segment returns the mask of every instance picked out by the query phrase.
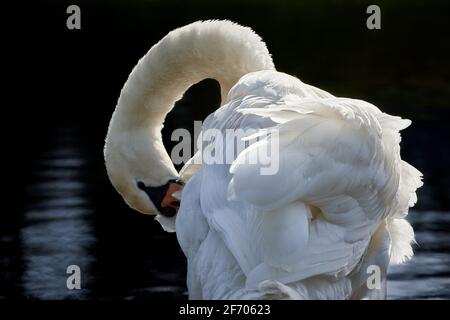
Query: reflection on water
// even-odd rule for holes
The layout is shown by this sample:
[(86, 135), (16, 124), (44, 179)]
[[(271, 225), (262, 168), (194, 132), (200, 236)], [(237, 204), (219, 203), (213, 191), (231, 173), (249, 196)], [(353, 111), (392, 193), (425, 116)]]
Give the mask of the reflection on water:
[(388, 286), (388, 296), (392, 299), (408, 299), (415, 298), (419, 299), (434, 298), (450, 298), (450, 212), (446, 212), (424, 211), (425, 212), (411, 211), (409, 219), (413, 224), (416, 234), (416, 239), (417, 243), (414, 258), (410, 261), (402, 265), (390, 267)]
[(76, 145), (66, 145), (72, 136), (71, 132), (62, 132), (56, 131), (53, 147), (38, 160), (38, 169), (36, 181), (29, 185), (27, 193), (31, 200), (23, 216), (24, 225), (20, 233), (20, 238), (24, 259), (24, 268), (22, 278), (23, 294), (28, 297), (44, 299), (86, 298), (89, 294), (88, 290), (68, 290), (66, 286), (67, 275), (65, 271), (69, 265), (75, 264), (79, 265), (83, 273), (83, 281), (89, 280), (84, 278), (89, 276), (90, 265), (93, 259), (86, 250), (94, 242), (94, 237), (89, 219), (93, 212), (84, 194), (86, 188), (86, 184), (81, 175), (85, 162), (82, 154)]
[[(28, 185), (26, 202), (27, 206), (23, 214), (16, 246), (21, 250), (16, 254), (21, 256), (20, 296), (41, 299), (98, 299), (173, 298), (186, 299), (184, 258), (177, 247), (175, 237), (162, 232), (159, 227), (150, 217), (124, 212), (126, 208), (115, 194), (106, 178), (102, 164), (93, 167), (92, 162), (101, 160), (101, 153), (96, 160), (89, 157), (81, 142), (76, 138), (78, 133), (72, 130), (60, 130), (55, 132), (53, 142), (37, 161), (35, 177)], [(450, 298), (450, 212), (434, 211), (412, 211), (410, 217), (417, 234), (416, 256), (408, 264), (390, 267), (388, 286), (388, 298), (396, 299)], [(82, 290), (67, 290), (66, 285), (66, 267), (72, 264), (78, 264), (82, 271)], [(2, 270), (4, 278), (14, 273), (12, 265)], [(3, 236), (0, 240), (0, 247), (16, 240)], [(12, 257), (3, 257), (1, 262), (7, 266)]]

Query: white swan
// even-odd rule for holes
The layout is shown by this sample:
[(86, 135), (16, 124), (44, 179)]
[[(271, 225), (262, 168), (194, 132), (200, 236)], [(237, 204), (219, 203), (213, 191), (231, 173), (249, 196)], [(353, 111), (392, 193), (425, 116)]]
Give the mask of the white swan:
[[(171, 32), (149, 50), (133, 70), (123, 88), (109, 127), (104, 152), (108, 174), (113, 185), (131, 207), (145, 214), (157, 214), (157, 218), (167, 231), (175, 228), (180, 245), (188, 260), (187, 282), (190, 299), (339, 299), (384, 298), (388, 263), (400, 263), (412, 256), (413, 229), (404, 218), (416, 201), (415, 191), (421, 184), (421, 173), (400, 158), (400, 131), (409, 125), (410, 121), (383, 113), (376, 107), (364, 101), (338, 97), (302, 82), (297, 78), (276, 71), (264, 42), (250, 29), (228, 21), (204, 21), (191, 24)], [(178, 175), (162, 143), (161, 130), (165, 117), (190, 86), (206, 78), (214, 78), (220, 83), (223, 106), (206, 118), (203, 129), (253, 129), (276, 128), (279, 135), (279, 171), (272, 175), (260, 175), (261, 165), (243, 162), (271, 139), (270, 135), (240, 153), (232, 164), (200, 164), (190, 161)], [(381, 286), (375, 280), (368, 285), (368, 276), (375, 275), (380, 270)], [(174, 202), (181, 188), (181, 206)], [(186, 181), (184, 189), (179, 179)]]

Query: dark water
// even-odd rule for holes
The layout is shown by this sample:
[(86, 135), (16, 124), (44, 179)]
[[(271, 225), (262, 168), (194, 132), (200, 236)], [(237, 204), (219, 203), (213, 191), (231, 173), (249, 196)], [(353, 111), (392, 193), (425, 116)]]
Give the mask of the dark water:
[(410, 218), (416, 233), (416, 240), (418, 244), (415, 248), (415, 255), (413, 259), (404, 264), (396, 266), (391, 266), (388, 279), (388, 298), (393, 299), (450, 299), (450, 293), (450, 212), (438, 211), (417, 211), (415, 210), (410, 212)]
[[(184, 257), (178, 248), (174, 234), (165, 234), (151, 217), (134, 213), (124, 205), (107, 180), (101, 161), (101, 148), (94, 153), (89, 148), (89, 137), (82, 138), (81, 128), (54, 129), (47, 146), (35, 161), (35, 170), (26, 187), (25, 194), (26, 207), (19, 215), (15, 225), (0, 237), (0, 248), (6, 253), (1, 257), (2, 279), (5, 284), (0, 293), (2, 298), (19, 297), (42, 299), (89, 299), (186, 298)], [(388, 295), (389, 299), (450, 299), (450, 212), (439, 210), (434, 211), (421, 209), (419, 204), (418, 209), (410, 212), (410, 219), (416, 231), (418, 245), (413, 260), (403, 265), (392, 267), (389, 274)], [(437, 204), (434, 196), (436, 189), (448, 188), (447, 177), (436, 177), (432, 173), (446, 162), (446, 155), (440, 160), (434, 159), (434, 166), (420, 167), (431, 174), (429, 180), (438, 184), (426, 186), (419, 196), (420, 201)], [(66, 267), (72, 264), (80, 265), (82, 290), (67, 290), (66, 285)], [(406, 154), (415, 156), (418, 163), (427, 164), (427, 150), (408, 149), (408, 145), (423, 135), (420, 129), (405, 137)]]

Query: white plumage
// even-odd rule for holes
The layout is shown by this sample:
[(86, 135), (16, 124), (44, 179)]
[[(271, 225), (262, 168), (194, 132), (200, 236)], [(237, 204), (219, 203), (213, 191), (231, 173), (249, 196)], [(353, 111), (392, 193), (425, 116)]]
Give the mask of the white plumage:
[[(161, 146), (160, 130), (162, 121), (180, 95), (192, 84), (208, 77), (216, 78), (220, 83), (224, 104), (204, 121), (203, 130), (217, 129), (224, 133), (230, 129), (253, 129), (254, 136), (261, 134), (260, 140), (237, 155), (232, 164), (187, 163), (179, 175), (187, 182), (181, 194), (181, 205), (176, 218), (156, 217), (166, 230), (176, 230), (180, 245), (188, 260), (187, 281), (190, 299), (337, 299), (384, 298), (386, 274), (389, 262), (399, 263), (411, 258), (414, 232), (405, 218), (409, 208), (416, 203), (415, 191), (421, 184), (421, 173), (400, 158), (400, 131), (409, 125), (411, 121), (385, 114), (372, 104), (359, 100), (336, 97), (284, 73), (275, 71), (271, 58), (262, 40), (249, 29), (227, 21), (207, 21), (195, 23), (172, 32), (151, 49), (132, 72), (123, 90), (109, 129), (105, 150), (106, 165), (112, 182), (130, 205), (145, 213), (156, 213), (153, 204), (133, 185), (139, 180), (153, 186), (160, 185), (178, 176)], [(260, 175), (262, 165), (246, 162), (274, 139), (272, 135), (262, 135), (265, 129), (277, 129), (279, 141), (279, 171), (271, 175)], [(373, 289), (367, 287), (368, 268), (375, 264), (381, 271), (382, 287)], [(125, 142), (117, 138), (126, 136)]]

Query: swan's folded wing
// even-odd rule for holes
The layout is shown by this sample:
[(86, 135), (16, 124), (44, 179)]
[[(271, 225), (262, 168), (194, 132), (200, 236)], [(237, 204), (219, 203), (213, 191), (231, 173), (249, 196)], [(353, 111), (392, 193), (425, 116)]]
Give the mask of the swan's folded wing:
[[(262, 246), (265, 242), (256, 238), (248, 240), (261, 248), (253, 250), (262, 253), (262, 262), (248, 274), (248, 285), (252, 286), (265, 279), (276, 279), (283, 282), (292, 282), (316, 275), (344, 276), (351, 272), (363, 256), (372, 235), (386, 216), (397, 193), (400, 179), (399, 155), (390, 151), (383, 140), (382, 128), (378, 119), (382, 113), (375, 107), (363, 101), (339, 98), (293, 101), (284, 106), (268, 109), (247, 109), (242, 112), (268, 117), (279, 124), (271, 134), (260, 134), (260, 139), (240, 154), (231, 167), (232, 179), (228, 188), (229, 199), (255, 206), (262, 215), (280, 210), (295, 202), (301, 202), (314, 209), (312, 219), (309, 223), (309, 240), (303, 251), (296, 254), (297, 261), (277, 266), (267, 262)], [(278, 163), (270, 163), (272, 174), (261, 174), (267, 163), (253, 161), (268, 151), (272, 154), (271, 159)], [(274, 146), (279, 148), (279, 152), (272, 153)]]
[[(361, 198), (360, 193), (371, 191), (375, 198), (368, 205), (383, 206), (383, 200), (390, 201), (397, 190), (399, 174), (394, 166), (390, 167), (384, 152), (379, 124), (375, 116), (364, 108), (366, 103), (356, 100), (335, 98), (318, 100), (300, 101), (293, 107), (285, 106), (268, 109), (246, 109), (241, 112), (256, 114), (270, 118), (280, 124), (268, 132), (263, 132), (259, 139), (237, 157), (230, 169), (233, 177), (229, 187), (229, 198), (253, 204), (262, 209), (270, 210), (281, 207), (293, 201), (301, 200), (311, 204), (317, 203), (333, 197), (345, 194)], [(271, 153), (270, 162), (266, 163), (264, 156)], [(264, 167), (271, 167), (273, 172), (268, 171), (264, 174)], [(266, 186), (277, 186), (267, 192)], [(393, 190), (380, 190), (391, 186)], [(396, 179), (397, 183), (387, 184)], [(371, 216), (371, 211), (366, 213)]]

